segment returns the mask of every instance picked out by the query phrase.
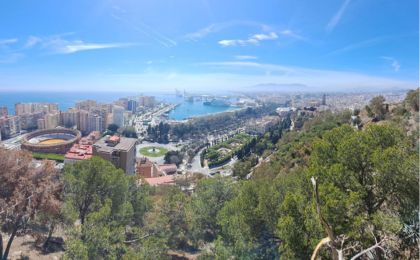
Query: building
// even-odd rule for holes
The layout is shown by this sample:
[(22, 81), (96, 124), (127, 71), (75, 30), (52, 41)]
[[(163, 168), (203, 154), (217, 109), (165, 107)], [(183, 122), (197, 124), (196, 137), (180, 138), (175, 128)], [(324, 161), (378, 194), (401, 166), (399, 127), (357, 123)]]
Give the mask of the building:
[(88, 112), (84, 110), (79, 110), (79, 119), (77, 127), (82, 133), (84, 135), (86, 135), (88, 132), (89, 134), (89, 112)]
[(7, 139), (13, 137), (21, 133), (21, 128), (20, 117), (18, 116), (7, 116), (5, 117), (1, 117), (0, 120), (0, 130), (2, 138), (3, 139)]
[(166, 176), (162, 176), (151, 178), (145, 178), (144, 180), (151, 186), (169, 185), (174, 185), (175, 183), (175, 179), (174, 175), (164, 175)]
[(39, 125), (38, 126), (39, 129), (52, 129), (57, 128), (55, 127), (59, 126), (60, 120), (60, 114), (58, 113), (53, 113), (49, 114), (46, 114), (43, 119), (44, 119), (44, 121), (42, 127), (44, 128), (39, 128)]
[(155, 104), (155, 97), (153, 96), (141, 96), (139, 97), (139, 101), (138, 105), (145, 107), (153, 107)]
[(114, 106), (112, 111), (113, 119), (113, 124), (115, 124), (119, 126), (120, 127), (124, 126), (124, 113), (125, 109), (123, 107), (119, 106)]
[(6, 107), (0, 107), (0, 117), (4, 117), (8, 116), (8, 108)]
[(34, 113), (28, 114), (24, 114), (20, 115), (20, 119), (21, 127), (22, 130), (29, 130), (27, 131), (33, 130), (38, 128), (38, 123), (37, 125), (38, 120), (43, 118), (44, 116), (44, 112), (36, 112)]
[(15, 114), (18, 115), (26, 114), (30, 114), (38, 112), (51, 113), (55, 113), (59, 111), (57, 103), (16, 103), (15, 106)]
[(79, 123), (80, 111), (76, 109), (71, 108), (64, 112), (61, 112), (60, 117), (60, 125), (67, 127), (72, 127), (76, 126), (80, 131), (79, 127)]
[(94, 156), (98, 156), (113, 163), (116, 167), (124, 170), (126, 174), (132, 175), (135, 174), (136, 156), (136, 149), (137, 139), (132, 138), (128, 138), (116, 136), (106, 136), (97, 141), (93, 146), (93, 152)]
[(105, 128), (104, 127), (104, 118), (98, 115), (89, 113), (87, 119), (88, 125), (87, 130), (88, 128), (88, 132), (97, 131), (102, 132), (100, 133), (104, 132)]
[(137, 164), (137, 175), (140, 177), (147, 178), (151, 178), (155, 177), (162, 176), (161, 172), (159, 172), (159, 171), (155, 164), (145, 157), (141, 157)]
[(100, 133), (98, 132), (91, 132), (88, 136), (81, 138), (79, 142), (71, 147), (69, 151), (65, 154), (65, 158), (64, 163), (71, 163), (77, 161), (84, 160), (92, 158), (93, 154), (93, 145), (100, 137)]
[(248, 122), (246, 126), (246, 132), (250, 134), (262, 135), (265, 133), (272, 127), (280, 122), (280, 117), (276, 116), (265, 116), (261, 118), (248, 121)]
[(75, 104), (76, 109), (81, 110), (89, 111), (95, 107), (99, 106), (95, 100), (85, 100), (83, 101), (76, 102), (76, 106)]
[(137, 111), (138, 103), (137, 101), (133, 100), (129, 100), (128, 102), (128, 106), (127, 110), (132, 111), (130, 112), (135, 113)]
[(325, 106), (326, 104), (326, 94), (323, 94), (322, 99), (322, 103), (320, 104)]

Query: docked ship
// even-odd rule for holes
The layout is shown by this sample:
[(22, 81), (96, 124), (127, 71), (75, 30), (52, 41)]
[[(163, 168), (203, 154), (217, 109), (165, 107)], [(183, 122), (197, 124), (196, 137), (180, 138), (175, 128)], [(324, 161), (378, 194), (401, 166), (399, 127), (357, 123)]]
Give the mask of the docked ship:
[(214, 99), (210, 101), (207, 101), (203, 102), (204, 105), (211, 106), (223, 107), (227, 107), (231, 106), (230, 102), (226, 100), (218, 99)]

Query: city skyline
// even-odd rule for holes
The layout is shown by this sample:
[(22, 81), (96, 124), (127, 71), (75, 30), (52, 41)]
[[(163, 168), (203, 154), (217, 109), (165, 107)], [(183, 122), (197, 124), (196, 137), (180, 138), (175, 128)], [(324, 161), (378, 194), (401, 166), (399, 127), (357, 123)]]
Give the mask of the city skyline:
[(306, 0), (298, 4), (293, 1), (266, 1), (262, 4), (255, 1), (242, 2), (236, 1), (158, 1), (148, 2), (128, 1), (76, 1), (67, 2), (45, 1), (41, 3), (15, 1), (0, 4), (3, 25), (0, 29), (0, 91), (18, 90), (23, 91), (151, 91), (171, 91), (176, 88), (192, 91), (213, 90), (238, 90), (333, 91), (375, 91), (418, 88), (418, 2), (413, 0), (401, 2), (393, 1), (366, 1), (348, 0), (315, 2)]

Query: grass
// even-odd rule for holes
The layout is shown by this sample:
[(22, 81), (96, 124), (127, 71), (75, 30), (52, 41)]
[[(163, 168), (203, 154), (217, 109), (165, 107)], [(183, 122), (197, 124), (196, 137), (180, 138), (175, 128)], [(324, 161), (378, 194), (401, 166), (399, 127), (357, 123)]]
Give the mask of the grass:
[(43, 153), (39, 153), (33, 152), (32, 155), (33, 158), (36, 159), (42, 160), (44, 159), (53, 160), (59, 162), (64, 162), (64, 155), (59, 154)]
[[(166, 148), (153, 146), (148, 146), (140, 149), (140, 153), (145, 156), (152, 157), (159, 157), (164, 156), (167, 152), (168, 151)], [(155, 151), (153, 152), (152, 150), (154, 147)]]

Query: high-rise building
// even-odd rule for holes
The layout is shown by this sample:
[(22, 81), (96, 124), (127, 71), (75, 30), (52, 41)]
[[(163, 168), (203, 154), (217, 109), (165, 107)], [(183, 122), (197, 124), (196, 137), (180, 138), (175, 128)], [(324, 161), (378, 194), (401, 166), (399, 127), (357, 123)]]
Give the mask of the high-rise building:
[(118, 100), (114, 102), (115, 105), (123, 107), (124, 109), (128, 109), (128, 100), (129, 102), (128, 98), (119, 98)]
[(0, 107), (0, 117), (4, 117), (8, 115), (8, 108), (6, 107)]
[(2, 138), (5, 139), (10, 138), (19, 134), (21, 130), (20, 117), (18, 116), (7, 116), (5, 117), (1, 117), (0, 120), (0, 130)]
[(125, 109), (123, 107), (119, 106), (114, 106), (113, 109), (112, 113), (113, 115), (113, 123), (119, 126), (120, 127), (124, 126), (124, 113)]
[(100, 133), (104, 132), (105, 128), (104, 127), (104, 119), (102, 116), (94, 114), (88, 114), (88, 132), (97, 131), (102, 132)]
[(50, 113), (54, 113), (59, 111), (57, 103), (16, 103), (15, 106), (15, 113), (16, 115), (29, 114), (39, 112)]
[(61, 112), (60, 117), (60, 124), (65, 127), (70, 128), (75, 126), (80, 130), (78, 126), (79, 126), (79, 123), (80, 111), (76, 109), (71, 108), (64, 112)]
[(38, 119), (44, 118), (44, 112), (34, 112), (36, 113), (24, 114), (20, 115), (20, 119), (21, 129), (24, 130), (33, 130), (37, 128), (38, 128), (38, 123), (37, 125)]
[(96, 101), (94, 100), (86, 100), (82, 101), (76, 102), (76, 109), (81, 110), (89, 111), (98, 105)]
[(58, 125), (59, 127), (60, 119), (60, 114), (58, 113), (49, 113), (51, 114), (47, 114), (44, 116), (45, 124), (45, 128), (43, 129), (52, 129), (57, 127)]
[(322, 105), (326, 105), (326, 94), (323, 94), (322, 99)]
[(89, 112), (82, 110), (80, 110), (79, 113), (79, 120), (77, 128), (81, 131), (83, 135), (89, 134)]
[(155, 97), (153, 96), (140, 96), (139, 99), (139, 103), (138, 105), (145, 107), (153, 107), (155, 104)]
[(93, 155), (98, 156), (113, 163), (116, 167), (124, 170), (126, 174), (132, 175), (135, 173), (136, 155), (136, 149), (137, 139), (133, 138), (129, 138), (114, 136), (106, 136), (96, 142), (93, 146)]
[(138, 104), (138, 102), (134, 100), (129, 100), (128, 103), (128, 110), (134, 113), (136, 112)]

